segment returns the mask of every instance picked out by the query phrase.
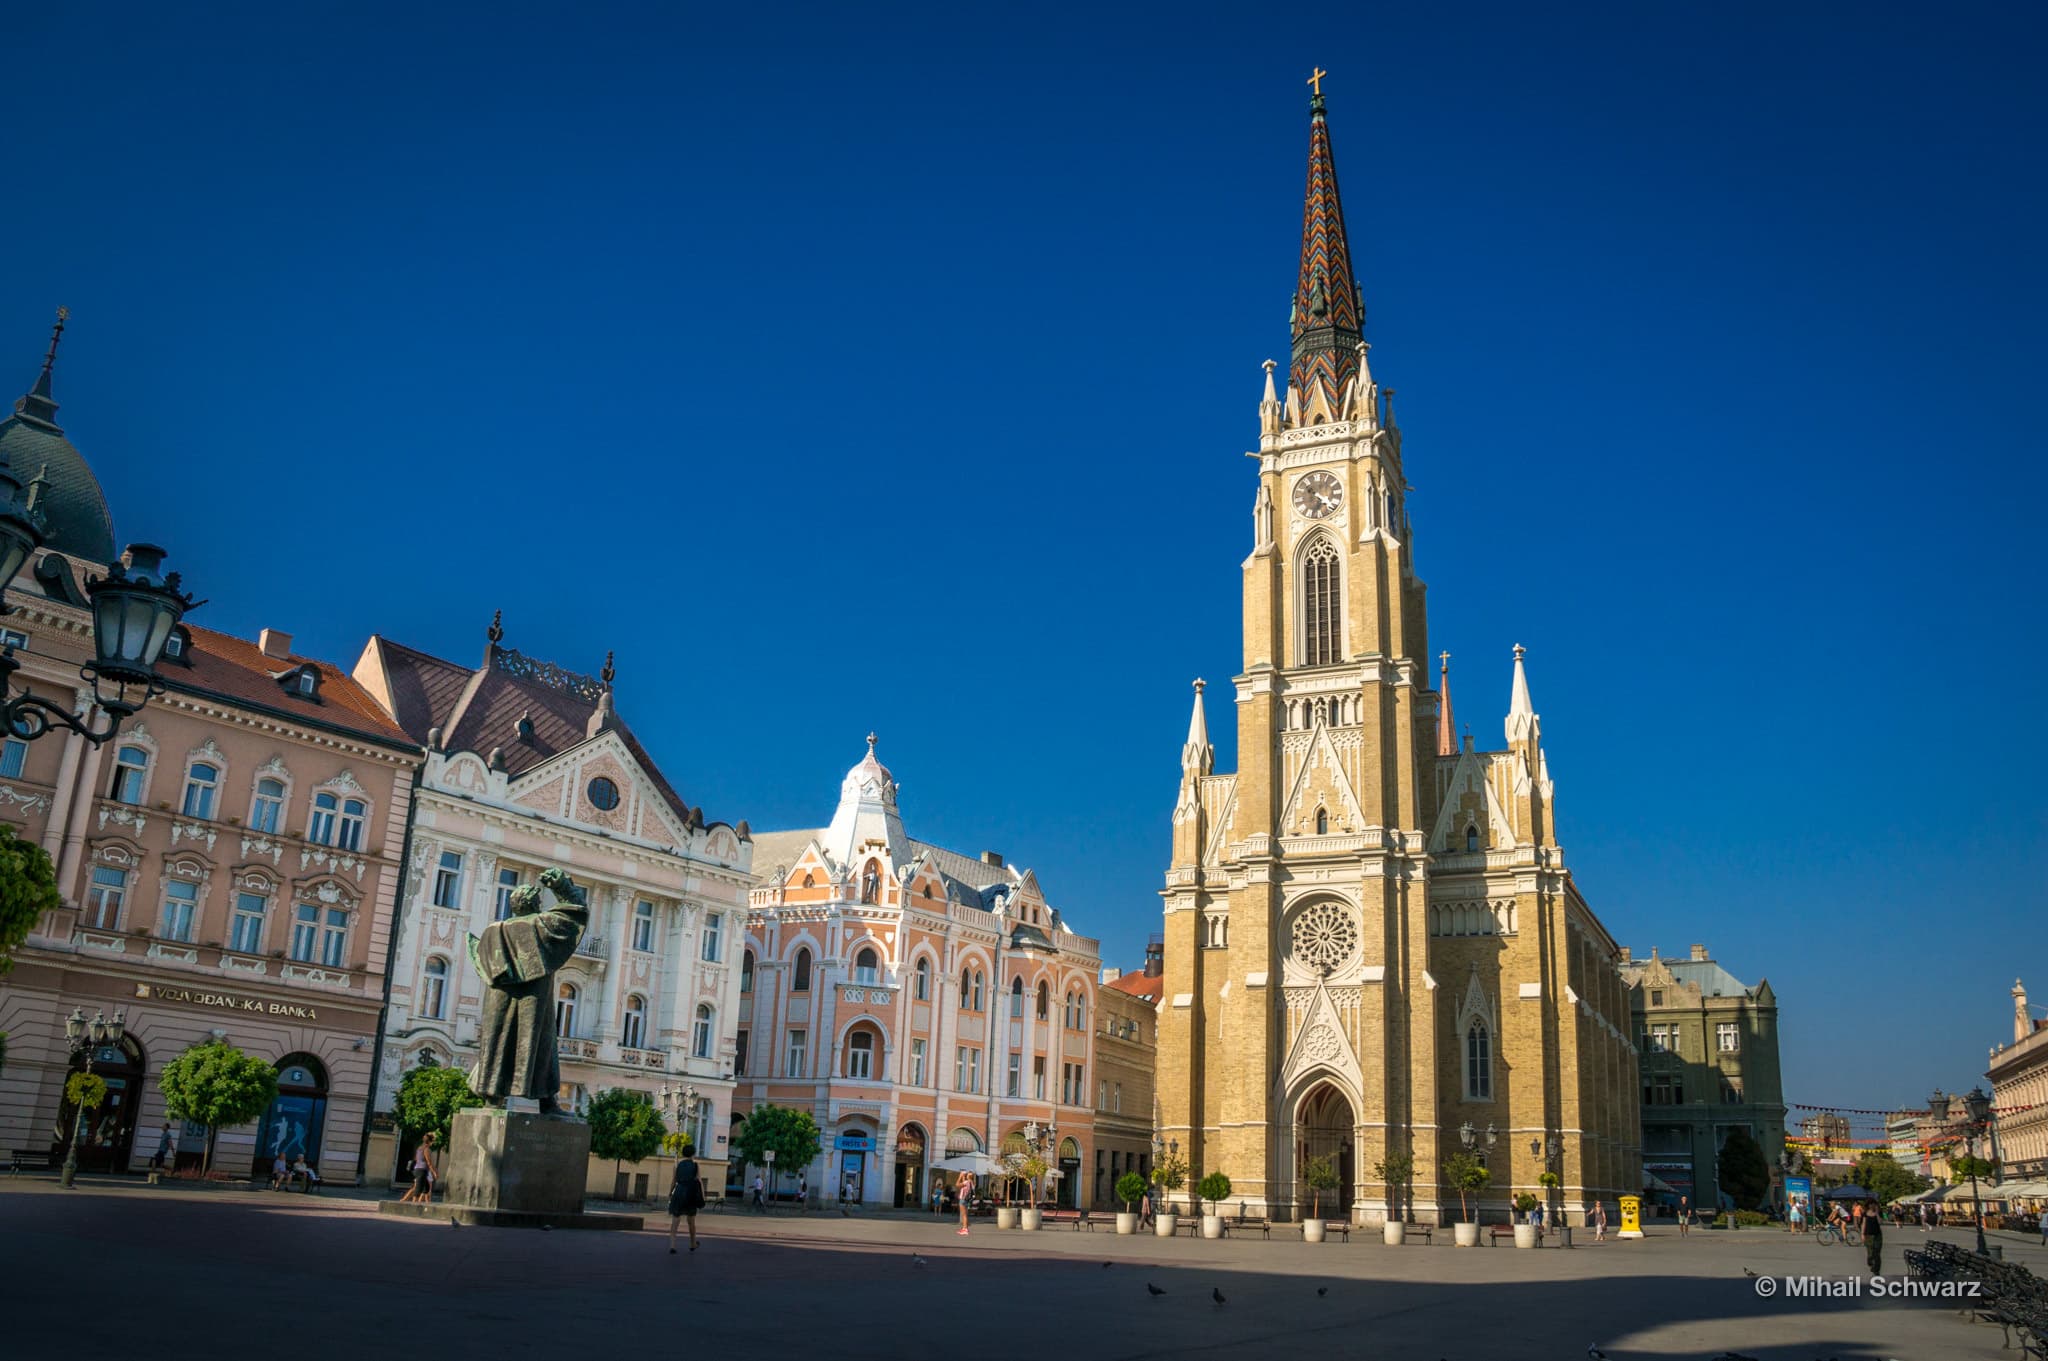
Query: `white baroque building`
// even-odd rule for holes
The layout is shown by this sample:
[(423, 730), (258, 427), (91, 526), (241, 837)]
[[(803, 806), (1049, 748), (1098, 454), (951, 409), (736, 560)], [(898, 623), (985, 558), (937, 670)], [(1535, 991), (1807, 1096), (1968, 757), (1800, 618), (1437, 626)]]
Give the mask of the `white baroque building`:
[[(553, 864), (567, 869), (589, 892), (591, 923), (574, 957), (555, 977), (563, 1104), (575, 1108), (604, 1088), (693, 1087), (701, 1099), (693, 1125), (708, 1180), (720, 1185), (730, 1116), (743, 942), (752, 846), (747, 824), (707, 823), (700, 809), (686, 804), (613, 709), (611, 659), (597, 679), (572, 673), (501, 646), (502, 628), (494, 619), (483, 663), (473, 670), (372, 636), (355, 668), (355, 677), (426, 750), (414, 811), (373, 1105), (380, 1140), (367, 1161), (370, 1176), (395, 1170), (411, 1146), (388, 1121), (402, 1073), (425, 1061), (467, 1068), (476, 1057), (483, 988), (469, 960), (468, 937), (507, 913), (511, 892)], [(610, 1163), (594, 1173), (593, 1189), (610, 1186)]]

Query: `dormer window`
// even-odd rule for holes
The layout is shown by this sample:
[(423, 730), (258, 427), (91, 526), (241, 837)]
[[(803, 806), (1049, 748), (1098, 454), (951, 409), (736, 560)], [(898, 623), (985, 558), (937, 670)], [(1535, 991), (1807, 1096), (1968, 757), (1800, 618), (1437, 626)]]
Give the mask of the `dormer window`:
[(288, 673), (282, 678), (282, 682), (289, 693), (295, 696), (310, 699), (318, 698), (319, 676), (317, 668), (310, 666), (305, 666)]
[(162, 658), (189, 665), (189, 651), (190, 645), (189, 634), (182, 628), (174, 628), (165, 641)]
[(515, 730), (517, 739), (523, 742), (532, 742), (535, 736), (535, 726), (529, 714), (522, 714), (515, 723)]

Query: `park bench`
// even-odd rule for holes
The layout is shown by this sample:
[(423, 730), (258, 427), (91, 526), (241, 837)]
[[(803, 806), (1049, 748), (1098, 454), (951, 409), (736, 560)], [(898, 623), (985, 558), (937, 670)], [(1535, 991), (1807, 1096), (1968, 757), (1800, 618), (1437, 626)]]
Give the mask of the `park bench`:
[(1404, 1227), (1404, 1242), (1419, 1234), (1425, 1244), (1430, 1244), (1432, 1240), (1433, 1226), (1409, 1222)]
[(33, 1149), (15, 1149), (10, 1151), (9, 1174), (11, 1176), (25, 1170), (47, 1170), (52, 1161), (52, 1153), (48, 1147)]
[[(1488, 1236), (1489, 1246), (1497, 1245), (1498, 1238), (1505, 1236), (1512, 1238), (1516, 1225), (1511, 1224), (1488, 1225)], [(1544, 1239), (1545, 1230), (1542, 1226), (1537, 1226), (1537, 1240), (1539, 1247)]]
[(1270, 1218), (1249, 1216), (1246, 1212), (1246, 1203), (1241, 1199), (1237, 1215), (1225, 1219), (1225, 1231), (1227, 1235), (1257, 1231), (1265, 1238), (1270, 1239), (1271, 1225)]
[(1046, 1224), (1070, 1224), (1077, 1231), (1085, 1228), (1092, 1232), (1094, 1225), (1089, 1209), (1078, 1210), (1046, 1210), (1041, 1217)]

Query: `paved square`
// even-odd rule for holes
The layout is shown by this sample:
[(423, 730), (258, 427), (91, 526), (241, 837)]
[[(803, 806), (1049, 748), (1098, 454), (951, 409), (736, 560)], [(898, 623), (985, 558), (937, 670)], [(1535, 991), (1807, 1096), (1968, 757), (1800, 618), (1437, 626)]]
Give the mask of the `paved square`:
[[(156, 1358), (275, 1352), (294, 1356), (461, 1357), (499, 1348), (589, 1356), (629, 1347), (650, 1357), (815, 1354), (837, 1358), (932, 1356), (1107, 1358), (1296, 1355), (1463, 1361), (1577, 1361), (1594, 1342), (1619, 1361), (1711, 1357), (1727, 1349), (1766, 1361), (2004, 1359), (2001, 1331), (1936, 1304), (1869, 1299), (1761, 1299), (1745, 1267), (1768, 1276), (1861, 1273), (1862, 1253), (1773, 1232), (1654, 1234), (1643, 1242), (1533, 1251), (1382, 1245), (1373, 1234), (1311, 1247), (1281, 1228), (1270, 1242), (1116, 1237), (1110, 1230), (1003, 1233), (980, 1226), (965, 1240), (930, 1220), (703, 1216), (704, 1250), (669, 1257), (663, 1234), (471, 1229), (378, 1216), (370, 1199), (96, 1185), (65, 1193), (47, 1180), (0, 1184), (0, 1279), (8, 1284), (7, 1355), (40, 1358), (76, 1353), (106, 1327), (124, 1354)], [(1997, 1235), (2009, 1258), (2042, 1268), (2042, 1250), (2012, 1235)], [(1886, 1268), (1926, 1236), (1909, 1229), (1889, 1238)]]

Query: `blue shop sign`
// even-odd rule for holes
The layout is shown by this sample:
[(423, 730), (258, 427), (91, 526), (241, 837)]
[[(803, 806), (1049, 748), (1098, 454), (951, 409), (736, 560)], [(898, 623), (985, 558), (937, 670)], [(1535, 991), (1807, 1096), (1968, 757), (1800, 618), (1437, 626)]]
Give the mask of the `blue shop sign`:
[(836, 1139), (835, 1148), (840, 1151), (865, 1153), (872, 1151), (873, 1141), (870, 1135), (858, 1133), (840, 1134)]

